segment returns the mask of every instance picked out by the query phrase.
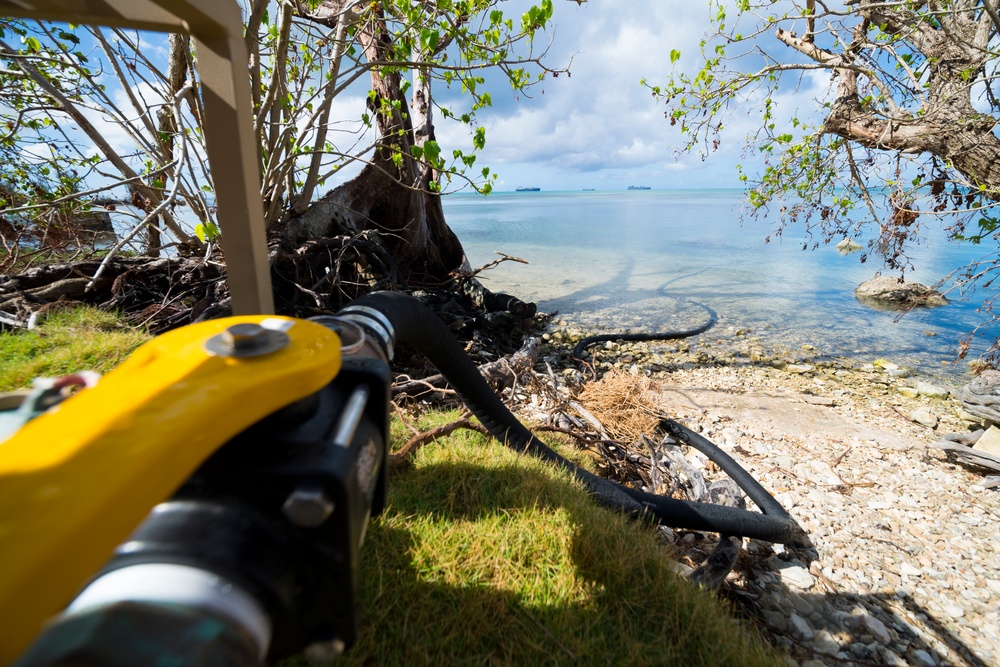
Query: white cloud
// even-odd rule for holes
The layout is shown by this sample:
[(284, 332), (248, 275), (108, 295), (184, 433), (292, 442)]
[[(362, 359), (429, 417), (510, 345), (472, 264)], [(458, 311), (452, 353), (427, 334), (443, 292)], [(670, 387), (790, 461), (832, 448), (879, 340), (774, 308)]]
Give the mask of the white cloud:
[(669, 72), (671, 49), (692, 54), (707, 28), (706, 6), (649, 1), (621, 3), (593, 0), (579, 7), (573, 2), (556, 3), (554, 18), (557, 28), (549, 62), (558, 65), (572, 60), (571, 75), (549, 80), (531, 95), (481, 116), (488, 140), (485, 161), (500, 168), (529, 163), (567, 172), (567, 176), (610, 170), (638, 170), (654, 168), (666, 174), (685, 169), (689, 165), (677, 162), (675, 147), (682, 142), (678, 132), (663, 118), (663, 108), (639, 82), (645, 77), (655, 82)]
[[(579, 7), (575, 2), (556, 2), (554, 15), (555, 37), (548, 61), (557, 66), (572, 60), (571, 75), (548, 80), (528, 97), (510, 101), (495, 94), (496, 106), (478, 118), (487, 130), (487, 148), (480, 162), (494, 166), (509, 182), (523, 182), (518, 174), (534, 172), (553, 181), (547, 187), (576, 182), (581, 176), (632, 180), (635, 174), (661, 179), (657, 187), (738, 185), (734, 165), (743, 159), (747, 131), (760, 126), (760, 112), (744, 106), (728, 117), (722, 144), (706, 162), (697, 154), (680, 155), (677, 149), (685, 144), (679, 130), (664, 118), (665, 107), (639, 82), (645, 78), (652, 84), (663, 84), (671, 70), (670, 53), (676, 49), (681, 54), (676, 66), (692, 74), (702, 62), (700, 44), (710, 27), (706, 4), (652, 0), (622, 2), (592, 0)], [(811, 114), (814, 99), (827, 81), (826, 74), (807, 74), (797, 88), (777, 94), (779, 124), (796, 112)], [(446, 147), (470, 147), (467, 131), (437, 123), (439, 138)]]

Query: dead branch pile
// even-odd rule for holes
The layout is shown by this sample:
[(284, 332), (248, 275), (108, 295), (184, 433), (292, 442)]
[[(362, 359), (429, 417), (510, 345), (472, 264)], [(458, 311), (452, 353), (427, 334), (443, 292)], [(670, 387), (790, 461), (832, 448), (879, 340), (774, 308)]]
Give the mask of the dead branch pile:
[[(32, 328), (53, 305), (86, 304), (120, 312), (124, 317), (156, 334), (187, 324), (232, 314), (222, 249), (209, 246), (209, 254), (170, 257), (129, 257), (120, 255), (28, 268), (20, 272), (0, 276), (0, 328)], [(277, 314), (299, 317), (333, 314), (355, 298), (375, 290), (405, 288), (382, 234), (372, 231), (310, 239), (294, 245), (275, 237), (268, 248)], [(481, 362), (497, 361), (522, 346), (525, 335), (544, 323), (544, 317), (536, 317), (536, 307), (511, 296), (488, 291), (471, 276), (457, 274), (452, 284), (418, 293), (464, 343), (470, 356)], [(405, 369), (417, 378), (432, 372), (418, 365)]]

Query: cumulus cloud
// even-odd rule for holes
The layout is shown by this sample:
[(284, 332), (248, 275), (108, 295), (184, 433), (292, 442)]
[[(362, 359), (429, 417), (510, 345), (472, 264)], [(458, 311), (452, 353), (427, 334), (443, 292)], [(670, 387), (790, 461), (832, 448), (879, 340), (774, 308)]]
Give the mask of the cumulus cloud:
[[(487, 131), (487, 148), (480, 161), (495, 167), (511, 186), (533, 177), (550, 180), (549, 188), (587, 178), (633, 181), (637, 176), (660, 180), (653, 186), (737, 185), (735, 164), (744, 160), (746, 132), (760, 123), (760, 113), (747, 104), (729, 118), (723, 143), (707, 161), (698, 154), (678, 153), (685, 139), (664, 117), (665, 109), (639, 81), (646, 79), (652, 84), (663, 84), (671, 70), (670, 52), (680, 51), (677, 67), (694, 73), (701, 62), (700, 42), (711, 27), (706, 4), (635, 0), (624, 2), (591, 0), (579, 6), (574, 2), (556, 2), (554, 15), (555, 37), (547, 60), (554, 66), (572, 61), (571, 75), (548, 80), (525, 96), (494, 95), (495, 106), (478, 118)], [(825, 84), (820, 75), (806, 75), (795, 90), (783, 91), (775, 99), (782, 114), (809, 113)], [(468, 130), (438, 123), (438, 135), (445, 146), (469, 147)]]

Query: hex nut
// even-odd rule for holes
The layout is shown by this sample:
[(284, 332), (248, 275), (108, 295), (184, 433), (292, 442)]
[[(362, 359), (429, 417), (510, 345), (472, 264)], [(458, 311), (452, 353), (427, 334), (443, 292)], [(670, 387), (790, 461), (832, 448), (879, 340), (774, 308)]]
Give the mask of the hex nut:
[(289, 521), (295, 525), (306, 528), (313, 528), (322, 525), (333, 513), (335, 506), (333, 502), (328, 499), (321, 488), (312, 486), (296, 488), (288, 497), (282, 507), (282, 512)]

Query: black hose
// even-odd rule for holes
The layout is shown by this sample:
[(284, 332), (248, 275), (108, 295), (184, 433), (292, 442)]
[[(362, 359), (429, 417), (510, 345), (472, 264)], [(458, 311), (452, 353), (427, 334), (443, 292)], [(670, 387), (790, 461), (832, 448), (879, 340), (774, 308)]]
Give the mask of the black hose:
[(687, 302), (706, 311), (709, 317), (706, 322), (696, 327), (684, 330), (669, 331), (646, 333), (623, 333), (601, 334), (588, 336), (579, 341), (572, 351), (571, 357), (577, 361), (581, 361), (584, 350), (590, 345), (600, 342), (624, 340), (625, 341), (647, 341), (680, 339), (694, 336), (709, 330), (717, 323), (718, 317), (714, 310), (703, 304), (692, 301)]
[(430, 360), (455, 388), (473, 413), (493, 436), (515, 451), (527, 452), (567, 469), (580, 479), (599, 503), (637, 517), (654, 517), (669, 526), (759, 539), (777, 543), (799, 542), (804, 534), (795, 521), (767, 491), (732, 459), (699, 435), (674, 422), (667, 423), (681, 437), (704, 453), (728, 473), (761, 510), (763, 514), (718, 505), (673, 499), (625, 487), (591, 473), (562, 457), (536, 438), (522, 425), (480, 375), (479, 371), (441, 320), (418, 299), (401, 293), (379, 292), (360, 297), (340, 312), (347, 317), (353, 310), (362, 316), (371, 309), (382, 313), (391, 324), (397, 341), (405, 341), (414, 346)]

